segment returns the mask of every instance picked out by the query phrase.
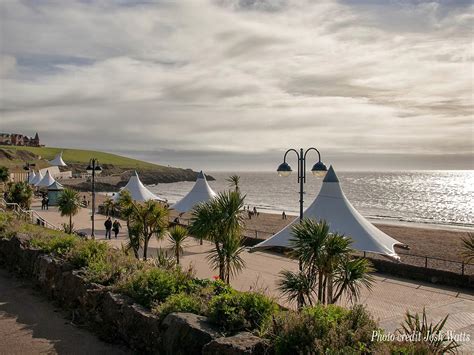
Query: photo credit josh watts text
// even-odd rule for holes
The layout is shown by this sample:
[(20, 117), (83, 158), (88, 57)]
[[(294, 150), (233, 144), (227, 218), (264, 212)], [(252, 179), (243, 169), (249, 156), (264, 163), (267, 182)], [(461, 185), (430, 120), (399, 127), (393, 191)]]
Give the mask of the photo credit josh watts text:
[(409, 342), (432, 341), (442, 340), (447, 341), (451, 341), (453, 340), (459, 343), (466, 342), (470, 342), (471, 338), (470, 334), (465, 332), (455, 332), (451, 331), (441, 332), (437, 332), (427, 335), (420, 332), (414, 332), (410, 334), (404, 334), (384, 332), (376, 330), (372, 331), (372, 341), (382, 342), (391, 341)]

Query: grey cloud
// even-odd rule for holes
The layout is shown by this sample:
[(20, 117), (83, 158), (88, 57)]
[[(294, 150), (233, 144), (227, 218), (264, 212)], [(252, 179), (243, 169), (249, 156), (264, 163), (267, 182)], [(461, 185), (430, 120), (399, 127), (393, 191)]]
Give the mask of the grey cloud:
[(288, 0), (214, 0), (218, 5), (233, 9), (234, 10), (244, 10), (248, 11), (250, 10), (271, 12), (280, 11), (284, 9), (288, 4)]
[[(4, 5), (7, 16), (2, 17), (2, 74), (0, 102), (1, 130), (21, 131), (35, 125), (47, 144), (100, 149), (188, 165), (212, 160), (215, 166), (262, 165), (266, 161), (279, 160), (280, 151), (288, 147), (317, 145), (338, 162), (350, 166), (352, 160), (343, 158), (348, 152), (387, 157), (396, 152), (410, 157), (406, 166), (400, 157), (393, 158), (401, 167), (425, 164), (423, 157), (444, 152), (455, 155), (460, 167), (472, 147), (472, 78), (465, 77), (472, 64), (470, 40), (465, 33), (466, 25), (472, 18), (469, 6), (433, 7), (417, 3), (392, 2), (384, 7), (368, 2), (252, 1), (201, 1), (197, 2), (122, 2), (118, 4), (105, 1), (56, 5), (52, 2), (9, 2)], [(431, 157), (424, 166), (437, 165)]]

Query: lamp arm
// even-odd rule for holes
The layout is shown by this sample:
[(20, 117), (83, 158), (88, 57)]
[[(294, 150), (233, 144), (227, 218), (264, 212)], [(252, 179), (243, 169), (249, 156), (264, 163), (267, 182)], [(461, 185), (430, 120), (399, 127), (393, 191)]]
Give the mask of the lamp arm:
[(309, 151), (313, 150), (317, 152), (318, 154), (318, 161), (321, 162), (321, 155), (319, 151), (320, 150), (315, 149), (317, 148), (312, 147), (310, 148), (309, 148), (305, 151), (304, 156), (304, 161), (306, 158), (306, 156)]
[(297, 150), (293, 149), (289, 149), (285, 152), (284, 157), (284, 163), (286, 163), (286, 158), (288, 153), (292, 151), (295, 152), (296, 155), (299, 160), (300, 158), (300, 156)]

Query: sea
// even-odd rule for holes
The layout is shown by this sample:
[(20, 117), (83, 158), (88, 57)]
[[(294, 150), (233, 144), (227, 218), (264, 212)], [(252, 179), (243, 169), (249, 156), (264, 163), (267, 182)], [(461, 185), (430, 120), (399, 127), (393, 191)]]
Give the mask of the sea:
[[(343, 190), (348, 199), (361, 214), (374, 221), (401, 222), (429, 225), (447, 226), (474, 229), (474, 170), (464, 170), (462, 171), (417, 171), (395, 172), (358, 172), (350, 171), (337, 173)], [(240, 190), (245, 196), (245, 204), (262, 212), (275, 213), (299, 214), (299, 187), (296, 174), (285, 177), (278, 176), (276, 172), (205, 172), (216, 179), (208, 183), (216, 193), (230, 188), (226, 179), (232, 174), (240, 175)], [(150, 190), (173, 203), (185, 196), (193, 186), (195, 182), (180, 182), (176, 183), (166, 183), (148, 186)], [(304, 200), (304, 208), (308, 207), (316, 197), (323, 180), (308, 173), (306, 178)]]

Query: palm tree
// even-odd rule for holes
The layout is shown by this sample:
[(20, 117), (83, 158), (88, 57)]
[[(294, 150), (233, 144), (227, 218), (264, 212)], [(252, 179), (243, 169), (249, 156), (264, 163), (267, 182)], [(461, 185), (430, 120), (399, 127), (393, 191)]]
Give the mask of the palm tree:
[(326, 239), (325, 251), (322, 269), (325, 276), (323, 287), (327, 292), (323, 294), (323, 303), (333, 304), (333, 278), (338, 268), (348, 257), (352, 251), (350, 247), (351, 243), (352, 243), (350, 239), (338, 234), (330, 234)]
[(360, 294), (362, 288), (366, 288), (369, 290), (373, 287), (374, 279), (371, 273), (375, 271), (368, 259), (362, 258), (351, 259), (346, 257), (337, 268), (334, 278), (334, 287), (336, 291), (335, 297), (331, 301), (330, 303), (336, 303), (343, 294), (346, 293), (348, 298), (351, 303), (358, 301)]
[(211, 251), (207, 258), (215, 268), (222, 267), (223, 271), (221, 276), (223, 281), (230, 285), (230, 278), (238, 274), (245, 266), (245, 262), (240, 255), (244, 251), (244, 247), (241, 244), (241, 236), (231, 233), (222, 237), (220, 245), (220, 250), (215, 249)]
[[(292, 254), (299, 259), (302, 267), (300, 274), (296, 274), (288, 272), (282, 273), (282, 279), (280, 283), (280, 290), (291, 300), (297, 300), (300, 307), (311, 301), (311, 294), (316, 293), (318, 302), (325, 304), (331, 304), (337, 302), (344, 293), (351, 302), (358, 299), (362, 287), (371, 288), (374, 279), (370, 274), (373, 270), (370, 263), (367, 259), (350, 259), (353, 251), (350, 247), (352, 241), (344, 236), (330, 233), (328, 224), (324, 221), (317, 222), (310, 219), (304, 219), (298, 224), (294, 226), (292, 231), (293, 237), (290, 241), (290, 246), (294, 249)], [(317, 283), (317, 292), (313, 291)], [(311, 292), (304, 288), (309, 287)]]
[(316, 221), (309, 219), (303, 219), (300, 223), (295, 225), (292, 231), (293, 237), (290, 241), (290, 245), (294, 250), (293, 255), (300, 261), (301, 265), (306, 272), (308, 277), (312, 279), (314, 282), (318, 281), (318, 290), (317, 294), (319, 303), (323, 301), (324, 272), (323, 267), (325, 255), (324, 254), (326, 241), (329, 235), (329, 225), (325, 222), (317, 223)]
[(142, 225), (140, 230), (143, 240), (143, 260), (147, 260), (147, 254), (149, 242), (152, 236), (154, 235), (159, 239), (163, 237), (168, 227), (168, 220), (169, 210), (163, 206), (158, 202), (152, 200), (148, 200), (143, 203), (139, 203), (131, 202), (134, 209), (131, 217), (135, 223)]
[(142, 231), (142, 225), (138, 223), (132, 221), (132, 215), (134, 214), (135, 210), (130, 192), (126, 190), (122, 190), (120, 194), (118, 201), (118, 205), (120, 210), (120, 217), (125, 218), (127, 227), (128, 235), (129, 240), (126, 246), (126, 250), (132, 250), (136, 258), (139, 259), (139, 248), (143, 246)]
[(5, 166), (0, 166), (0, 182), (2, 182), (4, 183), (8, 181), (9, 177), (9, 169)]
[(305, 306), (313, 305), (312, 299), (313, 287), (314, 280), (308, 277), (306, 273), (301, 271), (295, 272), (285, 270), (280, 272), (281, 278), (278, 283), (278, 288), (284, 296), (286, 296), (290, 302), (297, 301), (298, 310)]
[(177, 225), (170, 229), (169, 234), (169, 240), (171, 241), (172, 245), (172, 249), (176, 258), (176, 263), (179, 264), (179, 259), (180, 255), (184, 252), (183, 248), (183, 244), (185, 240), (188, 236), (188, 233), (186, 228), (179, 225)]
[(213, 240), (212, 236), (217, 234), (216, 218), (216, 214), (214, 210), (216, 204), (206, 203), (200, 203), (192, 210), (191, 225), (189, 228), (189, 232), (191, 235), (200, 239), (200, 245), (204, 244), (203, 243), (203, 239), (208, 239)]
[(239, 192), (227, 191), (219, 194), (212, 200), (206, 203), (201, 203), (193, 209), (191, 221), (190, 233), (201, 238), (206, 238), (214, 243), (214, 248), (210, 253), (208, 260), (215, 269), (219, 269), (219, 277), (229, 284), (231, 276), (235, 276), (246, 265), (240, 255), (243, 250), (241, 243), (243, 224), (243, 217), (241, 213), (243, 207), (244, 199)]
[(114, 200), (109, 197), (107, 197), (103, 203), (103, 205), (105, 209), (106, 215), (108, 216), (110, 215), (115, 216), (116, 209), (116, 205), (114, 201)]
[(33, 190), (30, 185), (26, 182), (19, 182), (15, 183), (10, 183), (6, 196), (7, 202), (13, 203), (17, 203), (21, 208), (28, 209), (30, 208), (31, 203), (33, 195)]
[(69, 227), (67, 232), (72, 235), (73, 230), (72, 217), (78, 213), (80, 209), (80, 197), (78, 192), (74, 190), (69, 188), (65, 188), (61, 193), (57, 201), (58, 205), (58, 209), (62, 217), (63, 216), (69, 216)]
[(239, 186), (240, 180), (240, 176), (236, 175), (231, 175), (230, 177), (225, 180), (229, 183), (229, 187), (234, 187), (236, 193), (240, 191)]
[(462, 239), (463, 243), (463, 246), (464, 250), (462, 251), (462, 255), (467, 263), (471, 262), (474, 258), (474, 233), (468, 233), (467, 237)]

